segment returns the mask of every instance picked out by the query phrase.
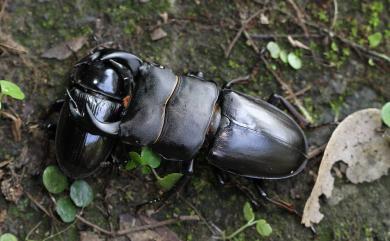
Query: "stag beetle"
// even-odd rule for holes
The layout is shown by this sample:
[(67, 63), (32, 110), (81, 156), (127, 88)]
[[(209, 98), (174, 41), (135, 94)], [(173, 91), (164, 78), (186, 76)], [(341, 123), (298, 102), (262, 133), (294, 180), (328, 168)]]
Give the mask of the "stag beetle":
[[(109, 49), (100, 49), (85, 57), (75, 65), (70, 76), (70, 82), (61, 111), (55, 138), (56, 152), (59, 165), (65, 174), (73, 178), (86, 177), (98, 169), (109, 157), (117, 143), (123, 143), (136, 147), (148, 146), (166, 160), (182, 161), (187, 164), (186, 174), (193, 173), (193, 161), (200, 149), (206, 150), (208, 162), (219, 170), (256, 180), (261, 179), (279, 179), (291, 177), (302, 171), (306, 163), (307, 141), (302, 129), (290, 116), (275, 106), (280, 104), (302, 123), (302, 118), (290, 103), (278, 95), (272, 95), (268, 102), (241, 93), (231, 89), (232, 82), (220, 89), (214, 82), (203, 79), (201, 75), (190, 74), (179, 76), (175, 75), (172, 70), (163, 66), (143, 61), (134, 55), (124, 51)], [(184, 175), (177, 185), (183, 185), (189, 180), (189, 175)]]

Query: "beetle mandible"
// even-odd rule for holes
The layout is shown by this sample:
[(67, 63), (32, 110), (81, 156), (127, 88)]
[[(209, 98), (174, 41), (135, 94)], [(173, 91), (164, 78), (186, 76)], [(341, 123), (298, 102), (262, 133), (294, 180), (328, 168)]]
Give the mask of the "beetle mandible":
[[(289, 102), (277, 95), (272, 95), (268, 102), (247, 95), (231, 89), (232, 82), (220, 88), (214, 82), (205, 80), (199, 75), (190, 74), (177, 76), (168, 68), (144, 61), (132, 54), (124, 51), (112, 49), (99, 49), (82, 59), (74, 66), (58, 123), (55, 140), (58, 163), (65, 174), (73, 178), (86, 177), (96, 171), (109, 157), (118, 141), (136, 147), (147, 146), (166, 160), (183, 161), (188, 167), (177, 187), (187, 183), (193, 170), (193, 162), (200, 149), (206, 150), (208, 162), (219, 170), (256, 180), (263, 179), (279, 179), (291, 177), (302, 171), (306, 164), (307, 143), (305, 135), (295, 120), (275, 106), (280, 105), (301, 122), (305, 121)], [(267, 195), (259, 189), (262, 196)]]

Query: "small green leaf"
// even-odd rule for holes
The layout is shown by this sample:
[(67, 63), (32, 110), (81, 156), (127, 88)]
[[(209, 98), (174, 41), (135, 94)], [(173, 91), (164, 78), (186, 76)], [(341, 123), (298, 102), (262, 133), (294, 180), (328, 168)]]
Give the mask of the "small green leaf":
[(149, 166), (142, 166), (141, 169), (141, 173), (145, 175), (152, 173), (151, 172), (151, 167)]
[(130, 152), (129, 155), (131, 160), (128, 162), (127, 163), (125, 169), (127, 170), (131, 170), (137, 168), (140, 164), (141, 166), (142, 161), (141, 156), (136, 152)]
[(0, 237), (0, 241), (18, 241), (18, 239), (13, 234), (9, 233), (4, 233), (6, 234), (2, 234)]
[(262, 236), (268, 236), (272, 233), (272, 229), (270, 225), (263, 219), (259, 220), (258, 220), (256, 224), (256, 229), (258, 233)]
[(148, 147), (143, 147), (141, 153), (142, 162), (148, 165), (153, 168), (155, 168), (159, 167), (160, 163), (160, 157), (155, 153)]
[(331, 48), (334, 52), (338, 52), (339, 50), (339, 49), (336, 43), (334, 42), (331, 43)]
[(89, 184), (86, 181), (82, 180), (78, 180), (74, 182), (73, 183), (70, 188), (70, 196), (75, 205), (79, 207), (85, 207), (89, 205), (93, 200), (93, 191)]
[(66, 177), (60, 170), (57, 166), (51, 165), (47, 167), (46, 167), (43, 173), (43, 183), (47, 190), (50, 192), (55, 194), (63, 192), (68, 186), (68, 181)]
[(285, 50), (281, 50), (280, 53), (280, 58), (283, 63), (287, 63), (288, 62), (287, 57), (287, 52)]
[(62, 220), (62, 221), (67, 223), (71, 222), (75, 220), (76, 214), (77, 211), (75, 206), (72, 201), (69, 197), (62, 197), (57, 201), (55, 210)]
[(157, 181), (160, 187), (165, 191), (167, 191), (171, 189), (183, 175), (182, 173), (171, 173), (157, 180)]
[(371, 58), (369, 58), (368, 63), (370, 66), (375, 66), (375, 63), (373, 59)]
[(11, 97), (19, 100), (23, 100), (25, 97), (24, 93), (21, 90), (17, 85), (9, 81), (4, 80), (0, 80), (0, 93), (4, 94), (5, 95), (11, 96)]
[(293, 68), (297, 70), (301, 68), (302, 66), (302, 62), (300, 58), (296, 55), (293, 53), (289, 53), (287, 58), (288, 60), (289, 65)]
[(249, 202), (246, 202), (244, 205), (243, 210), (244, 216), (247, 222), (251, 222), (255, 219), (255, 215), (251, 206)]
[(382, 38), (382, 34), (379, 32), (377, 32), (368, 36), (368, 40), (370, 48), (374, 48), (378, 46), (381, 42)]
[(272, 41), (268, 43), (266, 47), (267, 49), (270, 53), (272, 58), (279, 58), (280, 52), (281, 51), (279, 45), (276, 43)]
[(381, 116), (384, 123), (389, 127), (390, 127), (390, 102), (388, 102), (382, 107), (381, 112)]

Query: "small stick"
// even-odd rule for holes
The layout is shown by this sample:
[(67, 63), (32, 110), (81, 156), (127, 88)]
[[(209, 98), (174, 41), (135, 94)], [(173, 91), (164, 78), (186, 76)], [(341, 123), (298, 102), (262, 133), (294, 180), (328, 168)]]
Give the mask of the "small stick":
[(336, 23), (338, 15), (338, 5), (337, 0), (333, 0), (334, 10), (334, 15), (332, 21), (331, 27), (329, 28), (333, 29)]
[(294, 101), (295, 104), (306, 118), (308, 122), (313, 123), (313, 119), (309, 113), (304, 107), (301, 101), (297, 97), (291, 87), (282, 79), (280, 75), (273, 70), (269, 65), (268, 61), (266, 59), (262, 54), (260, 57), (263, 62), (264, 62), (267, 69), (275, 78), (286, 92), (289, 94)]
[(295, 94), (293, 95), (289, 95), (284, 98), (288, 100), (295, 98), (294, 97), (294, 95), (297, 96), (303, 95), (303, 94), (311, 89), (311, 86), (309, 85), (304, 88), (294, 93)]
[(108, 235), (113, 236), (115, 235), (115, 232), (112, 232), (100, 227), (100, 226), (97, 225), (87, 220), (79, 215), (76, 215), (77, 220), (78, 220), (91, 227), (103, 233)]
[(247, 20), (242, 21), (242, 25), (241, 27), (234, 38), (229, 45), (225, 52), (225, 57), (228, 58), (230, 54), (231, 51), (235, 45), (242, 33), (243, 33), (249, 22), (259, 15), (263, 10), (259, 10), (248, 18)]
[[(305, 23), (309, 26), (317, 29), (327, 34), (332, 38), (336, 38), (338, 39), (345, 44), (358, 50), (372, 57), (386, 61), (390, 63), (390, 57), (385, 54), (370, 50), (365, 47), (358, 44), (341, 36), (330, 30), (322, 27), (312, 22), (308, 21), (305, 20)], [(274, 9), (294, 19), (296, 19), (297, 18), (293, 16), (289, 13), (283, 10), (279, 9)]]
[(312, 150), (308, 153), (307, 157), (309, 160), (321, 154), (325, 149), (327, 145), (327, 143), (324, 144)]
[(145, 230), (158, 228), (160, 227), (169, 225), (184, 221), (198, 221), (201, 219), (197, 216), (179, 216), (178, 218), (174, 218), (165, 220), (151, 224), (144, 225), (131, 228), (127, 229), (119, 230), (115, 232), (109, 231), (87, 220), (79, 215), (76, 215), (76, 218), (80, 221), (89, 226), (107, 235), (112, 236), (122, 236), (131, 233)]
[(116, 234), (120, 236), (135, 232), (151, 229), (155, 229), (156, 228), (173, 224), (184, 221), (198, 221), (201, 219), (197, 216), (195, 215), (191, 216), (180, 216), (177, 218), (168, 219), (163, 221), (157, 222), (152, 224), (142, 225), (144, 226), (139, 226), (132, 228), (121, 230), (117, 231)]
[[(305, 38), (307, 37), (303, 34), (250, 34), (250, 37), (255, 40), (271, 39), (280, 38), (286, 38), (289, 36), (293, 37), (294, 38)], [(310, 32), (309, 37), (314, 38), (321, 38), (325, 36), (326, 35), (320, 34), (315, 34), (311, 33)]]
[(1, 20), (3, 15), (7, 4), (8, 0), (4, 0), (2, 3), (1, 9), (0, 12), (0, 22)]
[[(199, 217), (206, 225), (212, 234), (215, 235), (220, 235), (220, 234), (222, 231), (217, 227), (213, 223), (214, 227), (210, 224), (209, 223), (206, 219), (195, 206), (191, 202), (187, 200), (181, 195), (179, 195), (179, 198), (195, 212)], [(217, 234), (214, 232), (217, 231), (219, 232)]]
[(304, 32), (306, 38), (309, 38), (309, 33), (307, 28), (305, 24), (305, 20), (304, 19), (305, 17), (301, 10), (296, 3), (292, 0), (287, 0), (294, 9), (297, 15), (298, 22), (300, 26)]
[(33, 197), (29, 192), (25, 192), (26, 196), (42, 211), (48, 216), (51, 218), (53, 218), (53, 217), (50, 212)]

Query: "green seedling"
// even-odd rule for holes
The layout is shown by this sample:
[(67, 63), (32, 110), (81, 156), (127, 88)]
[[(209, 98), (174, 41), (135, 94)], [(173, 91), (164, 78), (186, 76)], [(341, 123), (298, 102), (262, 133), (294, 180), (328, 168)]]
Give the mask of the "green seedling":
[(390, 128), (390, 102), (388, 102), (382, 107), (381, 112), (381, 116), (382, 120), (388, 128), (389, 126)]
[(60, 217), (63, 222), (69, 223), (74, 221), (76, 217), (77, 211), (77, 207), (83, 208), (88, 206), (93, 200), (93, 190), (87, 182), (83, 180), (78, 180), (74, 181), (70, 187), (70, 197), (66, 194), (64, 195), (63, 193), (69, 186), (68, 180), (58, 167), (54, 165), (49, 165), (51, 166), (46, 167), (43, 173), (42, 179), (45, 187), (50, 193), (55, 194), (60, 194), (61, 196), (57, 199), (55, 209), (57, 213)]
[(171, 189), (174, 185), (183, 175), (182, 173), (170, 173), (163, 177), (159, 176), (155, 169), (159, 167), (161, 162), (161, 158), (148, 147), (143, 147), (140, 155), (136, 152), (130, 152), (129, 155), (131, 160), (126, 165), (126, 170), (131, 170), (139, 168), (143, 174), (153, 173), (153, 174), (157, 180), (157, 184), (159, 185), (162, 190), (166, 191)]
[(2, 234), (0, 237), (0, 241), (18, 241), (18, 239), (13, 234), (9, 233), (4, 233), (6, 234)]
[(17, 85), (9, 81), (4, 80), (0, 80), (0, 108), (1, 110), (1, 106), (2, 98), (5, 96), (9, 96), (15, 99), (19, 100), (23, 100), (25, 97), (24, 93), (21, 90)]
[(272, 58), (276, 59), (280, 59), (283, 63), (287, 64), (288, 63), (293, 69), (297, 70), (301, 68), (302, 66), (302, 61), (299, 56), (298, 56), (292, 52), (288, 53), (287, 52), (287, 51), (283, 49), (275, 42), (272, 41), (268, 43), (266, 47), (270, 54)]
[(246, 202), (243, 208), (244, 219), (248, 222), (229, 235), (222, 234), (222, 237), (218, 238), (221, 240), (230, 240), (242, 232), (246, 229), (252, 226), (256, 225), (256, 230), (260, 236), (265, 237), (269, 236), (272, 232), (272, 229), (270, 225), (263, 219), (255, 219), (255, 215), (253, 210), (251, 206), (248, 202)]

